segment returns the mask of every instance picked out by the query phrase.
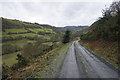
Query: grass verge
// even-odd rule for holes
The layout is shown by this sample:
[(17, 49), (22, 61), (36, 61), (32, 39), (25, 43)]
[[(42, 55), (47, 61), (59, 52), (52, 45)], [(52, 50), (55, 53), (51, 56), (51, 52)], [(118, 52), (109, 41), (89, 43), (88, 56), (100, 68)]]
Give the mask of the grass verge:
[(117, 42), (113, 42), (101, 40), (96, 40), (98, 41), (79, 41), (80, 43), (81, 44), (86, 48), (91, 50), (95, 52), (96, 54), (97, 55), (103, 58), (107, 61), (111, 63), (111, 64), (117, 68), (119, 68), (120, 69), (119, 65), (118, 56), (119, 55), (118, 52), (118, 43)]

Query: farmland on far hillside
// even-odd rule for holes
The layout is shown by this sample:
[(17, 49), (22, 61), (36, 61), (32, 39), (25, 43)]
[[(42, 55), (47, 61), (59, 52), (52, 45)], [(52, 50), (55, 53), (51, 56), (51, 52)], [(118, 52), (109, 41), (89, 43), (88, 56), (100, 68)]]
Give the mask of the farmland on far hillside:
[[(25, 22), (17, 20), (13, 20), (4, 18), (2, 18), (2, 23), (3, 27), (2, 32), (3, 33), (2, 36), (2, 43), (3, 41), (2, 45), (3, 49), (2, 47), (3, 53), (2, 52), (3, 58), (3, 63), (7, 65), (12, 67), (12, 66), (18, 62), (18, 60), (16, 60), (17, 54), (22, 54), (20, 55), (26, 54), (27, 54), (27, 53), (26, 51), (25, 53), (25, 49), (29, 49), (28, 50), (32, 47), (39, 48), (35, 51), (32, 52), (34, 53), (28, 53), (29, 54), (31, 55), (34, 54), (34, 57), (41, 55), (44, 53), (46, 53), (42, 50), (46, 50), (46, 52), (48, 51), (52, 49), (54, 47), (52, 47), (51, 46), (56, 46), (60, 44), (59, 40), (57, 40), (57, 39), (58, 38), (62, 37), (62, 33), (61, 36), (56, 36), (59, 34), (57, 33), (56, 32), (56, 31), (48, 27), (42, 26), (38, 24), (34, 23)], [(37, 44), (40, 44), (38, 47)], [(31, 46), (28, 45), (30, 44)], [(55, 40), (54, 38), (55, 38), (56, 38)], [(26, 57), (25, 55), (24, 57)], [(50, 48), (50, 46), (51, 48), (51, 49)], [(41, 50), (38, 50), (39, 49)]]

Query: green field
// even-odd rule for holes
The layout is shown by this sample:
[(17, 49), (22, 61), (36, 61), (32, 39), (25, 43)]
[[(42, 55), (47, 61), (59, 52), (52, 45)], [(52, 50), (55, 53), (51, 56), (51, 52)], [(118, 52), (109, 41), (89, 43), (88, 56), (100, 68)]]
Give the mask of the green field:
[(36, 37), (34, 36), (39, 37), (46, 39), (50, 40), (48, 39), (50, 39), (50, 36), (44, 35), (46, 36), (42, 35), (41, 35), (33, 33), (26, 33), (22, 34), (11, 34), (13, 35), (4, 34), (3, 37), (14, 37), (12, 38), (19, 37)]
[(31, 31), (35, 33), (42, 32), (56, 33), (51, 29), (43, 28), (44, 29), (36, 28), (25, 28), (27, 29), (21, 28), (13, 28), (9, 29), (4, 29), (4, 30), (3, 34), (14, 33), (18, 33)]
[(51, 46), (53, 43), (51, 42), (45, 42), (47, 43), (42, 43), (42, 44)]
[(11, 35), (7, 34), (2, 36), (7, 37), (17, 37), (19, 36), (26, 37), (24, 36), (29, 37), (37, 36), (40, 37), (44, 35), (40, 35), (33, 33), (25, 33), (23, 34), (13, 34)]
[(41, 32), (45, 32), (54, 33), (52, 29), (48, 29), (44, 28), (45, 29), (36, 29), (38, 28), (31, 29), (33, 28), (28, 28), (28, 30), (29, 30), (36, 33)]
[(18, 53), (21, 53), (19, 52), (15, 52), (17, 53), (7, 54), (2, 56), (2, 60), (3, 62), (4, 63), (9, 66), (11, 66), (16, 63), (17, 63), (16, 57)]
[[(55, 43), (51, 42), (45, 42), (47, 43), (42, 43), (42, 44), (51, 46), (52, 45)], [(55, 42), (56, 45), (57, 43), (57, 45), (61, 43), (59, 42)]]
[(37, 41), (31, 40), (23, 39), (25, 40), (20, 40), (10, 41), (4, 42), (3, 45), (5, 44), (9, 44), (16, 45), (22, 48), (25, 44), (30, 43), (35, 43)]
[(13, 29), (5, 29), (5, 32), (8, 33), (12, 32), (13, 33), (26, 32), (28, 31), (26, 30), (23, 28), (24, 29), (20, 28), (20, 29), (15, 28)]

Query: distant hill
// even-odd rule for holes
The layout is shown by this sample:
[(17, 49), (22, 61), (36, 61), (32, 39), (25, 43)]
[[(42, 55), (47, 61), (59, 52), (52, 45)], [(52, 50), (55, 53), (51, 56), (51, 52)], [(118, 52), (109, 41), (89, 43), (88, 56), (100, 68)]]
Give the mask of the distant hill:
[(52, 28), (55, 27), (47, 24), (46, 24), (32, 23), (23, 21), (15, 20), (17, 19), (12, 19), (2, 18), (2, 28), (4, 29), (8, 28), (6, 29), (11, 28)]
[(62, 31), (66, 31), (67, 30), (71, 31), (75, 31), (89, 27), (87, 26), (66, 26), (64, 27), (57, 27)]

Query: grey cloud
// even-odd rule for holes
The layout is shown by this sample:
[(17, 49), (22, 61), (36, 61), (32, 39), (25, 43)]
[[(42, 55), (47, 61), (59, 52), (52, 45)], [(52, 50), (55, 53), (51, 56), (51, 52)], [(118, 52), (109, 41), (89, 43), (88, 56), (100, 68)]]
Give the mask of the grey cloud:
[(3, 2), (1, 3), (2, 5), (2, 15), (0, 12), (0, 16), (3, 17), (15, 19), (31, 22), (37, 22), (41, 24), (48, 24), (56, 26), (60, 26), (73, 25), (90, 25), (96, 20), (100, 17), (102, 16), (102, 9), (106, 8), (105, 7), (105, 4), (109, 5), (110, 3), (105, 2), (101, 3), (97, 2)]

